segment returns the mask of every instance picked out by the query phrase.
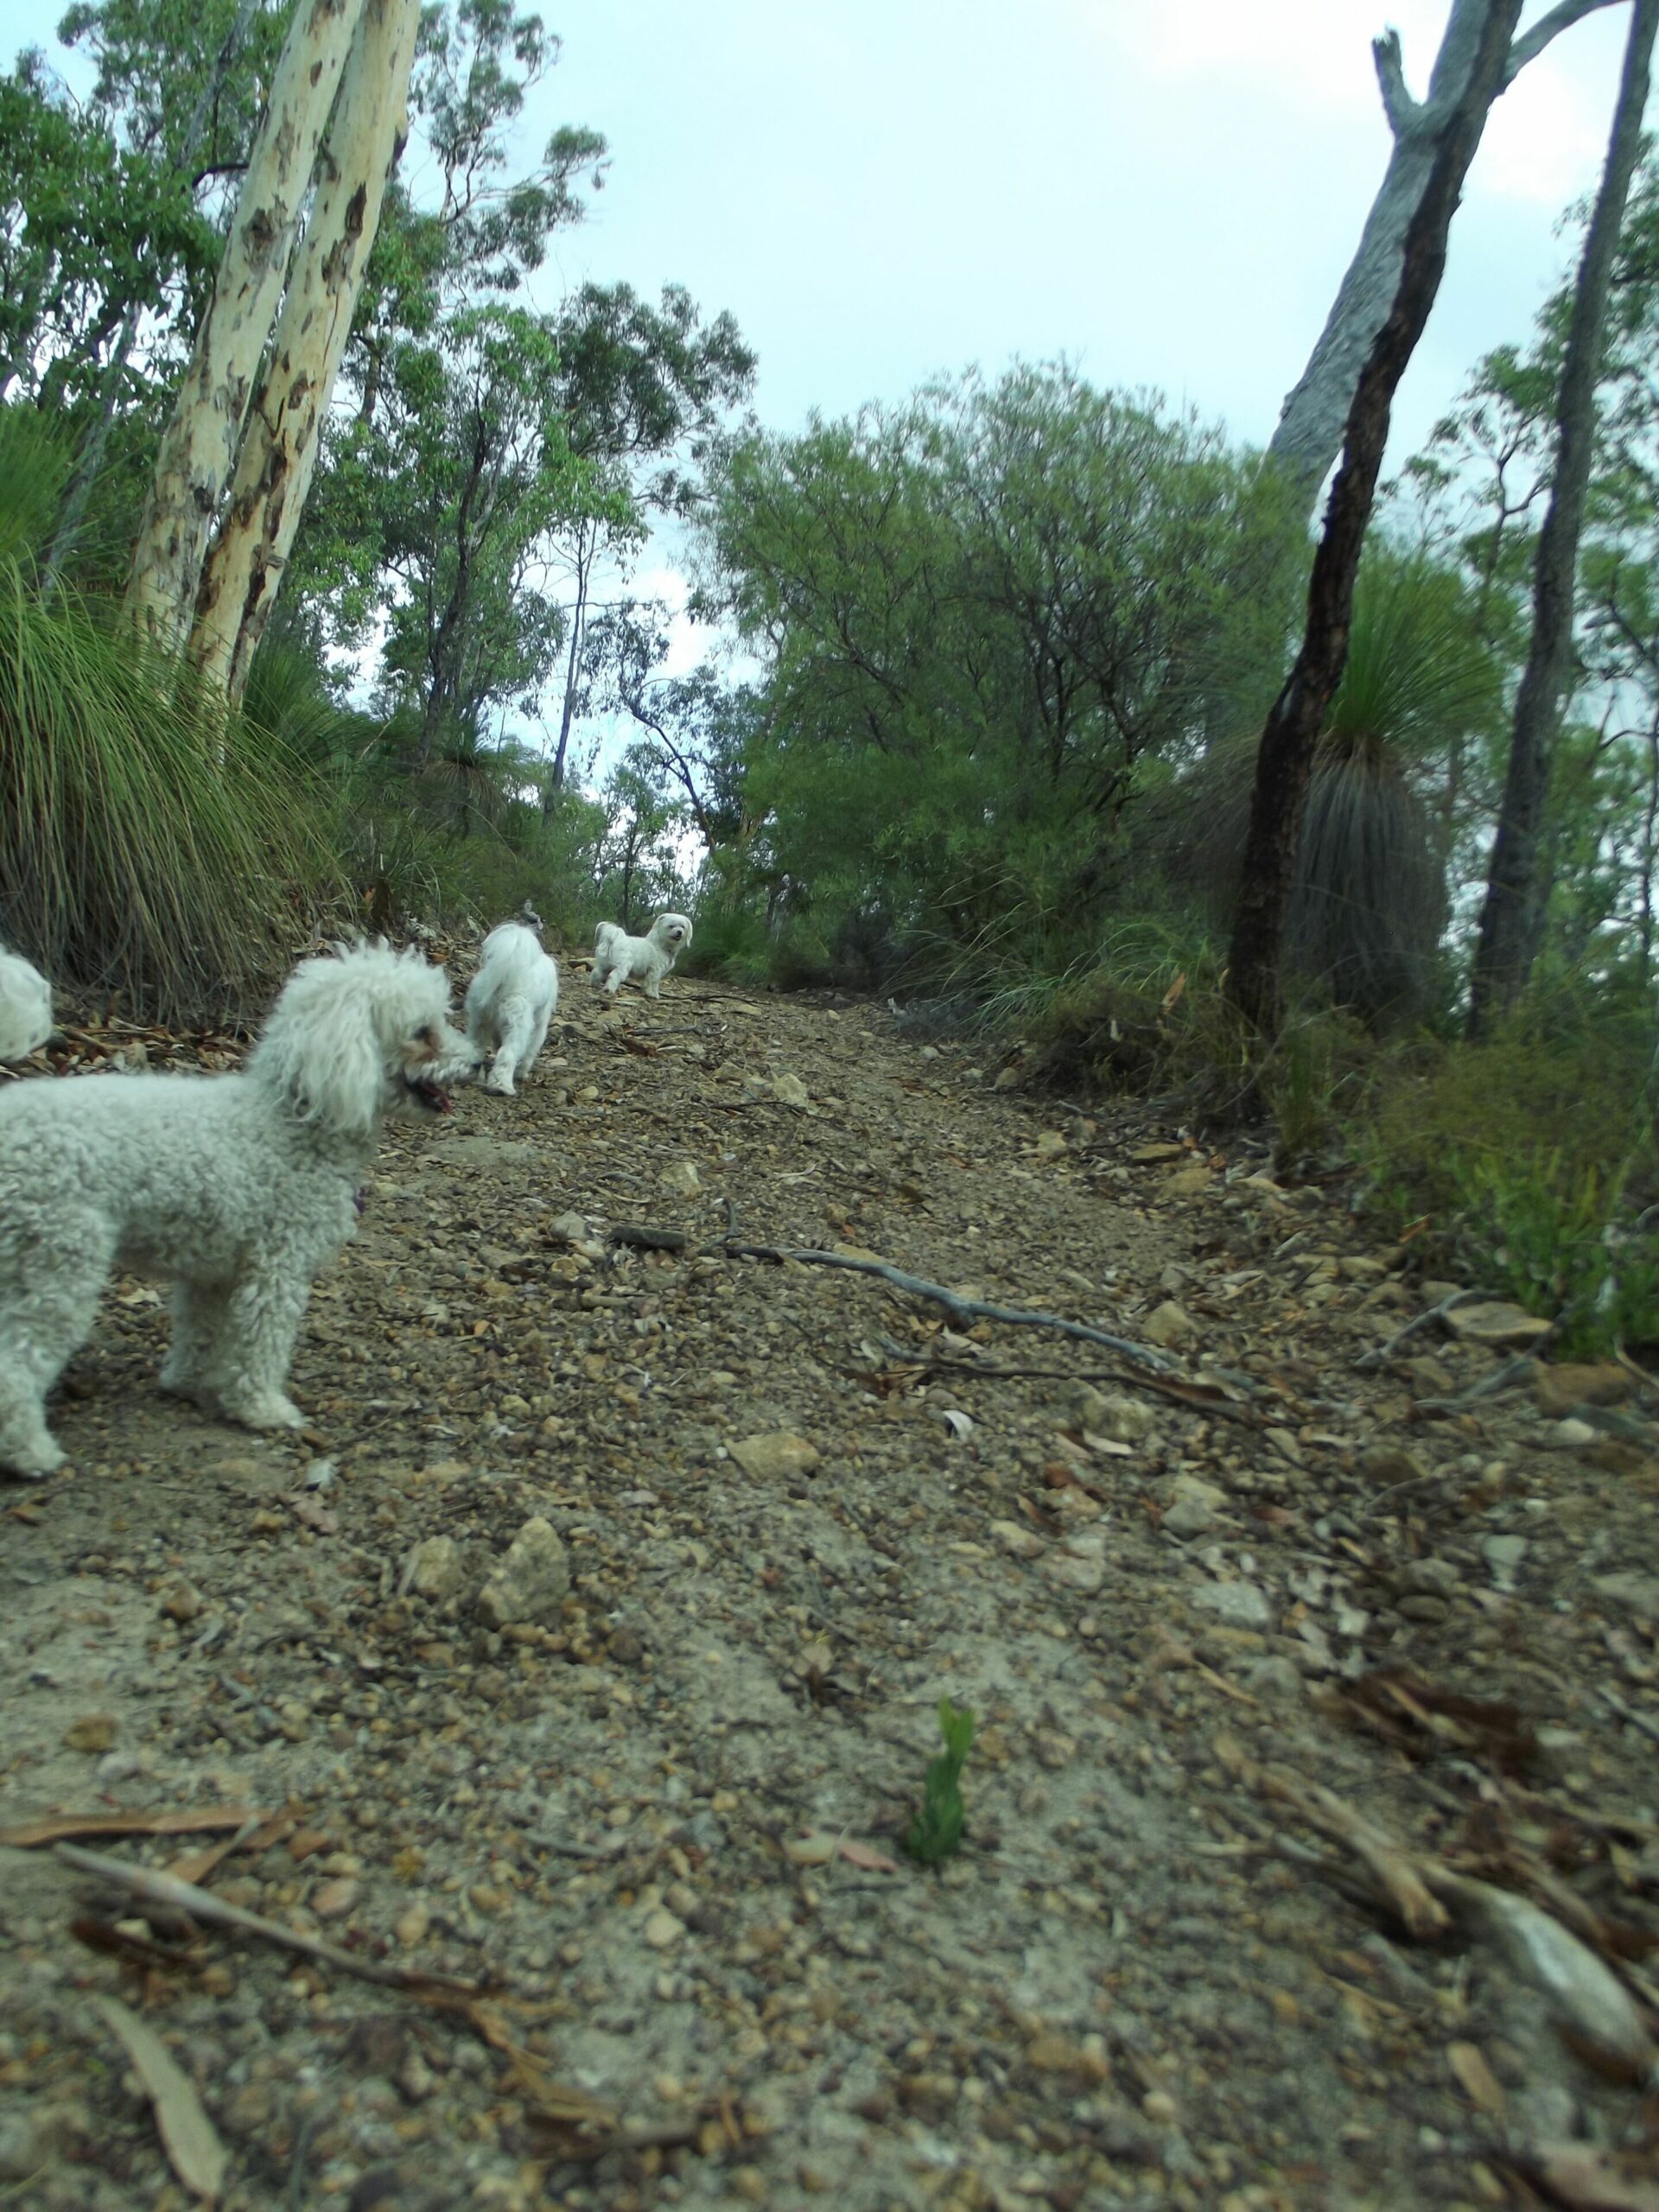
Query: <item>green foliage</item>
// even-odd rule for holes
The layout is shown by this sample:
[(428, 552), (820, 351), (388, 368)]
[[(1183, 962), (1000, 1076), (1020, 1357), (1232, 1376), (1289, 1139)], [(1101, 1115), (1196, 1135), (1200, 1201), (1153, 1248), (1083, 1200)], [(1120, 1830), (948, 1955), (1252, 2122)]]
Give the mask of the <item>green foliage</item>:
[(975, 1718), (970, 1709), (956, 1707), (948, 1697), (940, 1701), (938, 1719), (945, 1750), (926, 1769), (922, 1803), (904, 1838), (904, 1847), (910, 1855), (924, 1864), (935, 1865), (953, 1854), (961, 1845), (965, 1815), (959, 1780), (975, 1734)]
[(1352, 1143), (1367, 1176), (1367, 1206), (1382, 1221), (1411, 1236), (1428, 1264), (1494, 1290), (1559, 1325), (1560, 1346), (1575, 1355), (1659, 1338), (1659, 1243), (1640, 1222), (1659, 1191), (1652, 1090), (1656, 1039), (1650, 1011), (1638, 995), (1618, 988), (1598, 994), (1580, 982), (1570, 993), (1535, 993), (1512, 1021), (1477, 1046), (1420, 1042), (1379, 1064), (1352, 1127)]
[(291, 950), (343, 889), (330, 850), (327, 795), (271, 731), (225, 713), (176, 667), (158, 665), (94, 602), (65, 593), (46, 608), (35, 588), (32, 488), (39, 485), (39, 428), (27, 410), (0, 410), (0, 936), (22, 949), (57, 981), (119, 991), (132, 1006), (176, 1017), (257, 1004), (289, 963)]
[(709, 531), (728, 608), (768, 668), (743, 785), (760, 878), (788, 879), (832, 943), (842, 917), (880, 910), (898, 940), (962, 950), (1063, 937), (1063, 966), (1129, 878), (1139, 796), (1214, 733), (1242, 668), (1264, 671), (1269, 692), (1295, 601), (1300, 537), (1273, 483), (1215, 433), (1149, 402), (1097, 393), (1065, 368), (1017, 369), (993, 385), (975, 378), (790, 438), (751, 438), (726, 456)]

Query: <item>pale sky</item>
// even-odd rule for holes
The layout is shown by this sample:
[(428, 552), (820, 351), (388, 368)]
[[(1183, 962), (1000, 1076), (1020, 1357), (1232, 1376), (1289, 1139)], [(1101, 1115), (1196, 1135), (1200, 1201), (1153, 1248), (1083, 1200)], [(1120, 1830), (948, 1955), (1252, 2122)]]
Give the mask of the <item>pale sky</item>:
[[(898, 401), (933, 374), (1066, 355), (1097, 385), (1160, 390), (1254, 442), (1265, 442), (1318, 334), (1382, 175), (1389, 150), (1369, 41), (1390, 22), (1402, 35), (1408, 84), (1422, 95), (1449, 0), (1026, 0), (1020, 9), (961, 0), (842, 0), (833, 11), (778, 6), (777, 0), (609, 0), (545, 17), (564, 49), (523, 118), (525, 159), (563, 122), (598, 129), (611, 143), (610, 175), (583, 226), (561, 236), (532, 295), (545, 307), (581, 280), (683, 283), (709, 315), (729, 308), (760, 360), (755, 407), (766, 426), (785, 431), (871, 399)], [(1569, 248), (1555, 227), (1563, 207), (1596, 185), (1630, 10), (1616, 5), (1566, 31), (1503, 96), (1489, 124), (1453, 232), (1446, 283), (1396, 405), (1392, 462), (1419, 445), (1488, 347), (1528, 336), (1535, 311), (1566, 268)], [(55, 0), (13, 0), (9, 37), (54, 50)]]
[[(684, 283), (708, 313), (730, 308), (760, 358), (758, 412), (780, 430), (875, 399), (898, 400), (934, 373), (1067, 355), (1097, 385), (1160, 390), (1253, 441), (1265, 440), (1321, 326), (1388, 156), (1369, 41), (1389, 22), (1402, 33), (1408, 84), (1422, 93), (1448, 0), (1027, 0), (1019, 10), (968, 0), (841, 0), (832, 14), (753, 0), (607, 0), (606, 5), (545, 14), (564, 48), (523, 119), (526, 159), (558, 123), (588, 124), (611, 142), (610, 178), (583, 226), (562, 236), (537, 285), (543, 305), (582, 278)], [(1595, 186), (1630, 11), (1615, 5), (1565, 32), (1503, 98), (1488, 127), (1453, 232), (1447, 278), (1397, 408), (1396, 456), (1421, 439), (1487, 346), (1520, 338), (1567, 257), (1554, 223), (1566, 202)], [(83, 74), (54, 43), (60, 0), (13, 0), (7, 42), (37, 43)]]

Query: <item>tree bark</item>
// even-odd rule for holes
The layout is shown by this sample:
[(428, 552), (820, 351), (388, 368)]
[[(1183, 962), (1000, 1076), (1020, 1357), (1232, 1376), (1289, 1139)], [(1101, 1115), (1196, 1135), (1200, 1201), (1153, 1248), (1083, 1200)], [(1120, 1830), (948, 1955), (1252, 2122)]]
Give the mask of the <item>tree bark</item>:
[(1290, 676), (1268, 715), (1258, 753), (1242, 882), (1230, 951), (1227, 997), (1258, 1034), (1275, 1036), (1282, 1021), (1281, 947), (1314, 753), (1347, 652), (1355, 580), (1389, 429), (1393, 395), (1424, 328), (1442, 278), (1450, 225), (1491, 105), (1500, 92), (1522, 0), (1484, 0), (1484, 14), (1457, 107), (1442, 122), (1428, 178), (1407, 229), (1394, 299), (1362, 368), (1346, 423), (1342, 459), (1313, 565), (1304, 642)]
[(1586, 237), (1569, 319), (1558, 399), (1555, 461), (1549, 501), (1535, 553), (1532, 637), (1516, 698), (1506, 785), (1495, 838), (1472, 973), (1468, 1033), (1477, 1039), (1525, 987), (1538, 946), (1550, 881), (1541, 843), (1555, 743), (1571, 683), (1577, 556), (1596, 435), (1596, 402), (1613, 263), (1641, 139), (1659, 10), (1659, 0), (1633, 0), (1630, 33), (1604, 173)]
[[(1384, 177), (1367, 218), (1358, 248), (1302, 376), (1287, 397), (1268, 453), (1283, 474), (1304, 493), (1310, 515), (1325, 477), (1338, 453), (1362, 371), (1395, 297), (1407, 232), (1427, 190), (1440, 146), (1465, 100), (1486, 16), (1487, 0), (1454, 0), (1433, 67), (1427, 101), (1417, 103), (1405, 86), (1398, 34), (1391, 30), (1372, 42), (1382, 104), (1395, 140)], [(1614, 0), (1562, 0), (1522, 37), (1513, 41), (1503, 65), (1499, 92), (1560, 30)]]
[(576, 702), (578, 666), (585, 629), (591, 566), (598, 548), (596, 526), (590, 539), (588, 524), (579, 524), (575, 569), (576, 592), (572, 613), (560, 727), (554, 755), (543, 790), (543, 810), (544, 817), (552, 814), (563, 785)]
[(192, 358), (162, 444), (133, 557), (126, 598), (128, 610), (156, 643), (175, 650), (188, 639), (210, 532), (234, 466), (253, 382), (283, 287), (303, 203), (362, 0), (300, 0), (273, 78), (266, 115), (256, 138), (211, 301), (196, 335)]
[[(102, 467), (119, 399), (121, 381), (137, 339), (143, 308), (140, 302), (128, 303), (118, 337), (101, 378), (98, 415), (79, 454), (41, 570), (40, 588), (42, 604), (50, 607), (84, 519), (92, 491)], [(219, 49), (213, 75), (203, 83), (188, 120), (175, 167), (188, 171), (206, 137), (213, 111), (244, 40), (258, 0), (239, 0), (238, 11)]]
[(349, 335), (389, 181), (407, 135), (407, 91), (420, 17), (419, 0), (364, 0), (343, 74), (337, 110), (322, 152), (321, 181), (273, 339), (270, 364), (247, 424), (223, 524), (202, 575), (191, 640), (191, 653), (235, 702), (242, 697), (252, 659), (277, 594), (318, 458), (323, 423)]

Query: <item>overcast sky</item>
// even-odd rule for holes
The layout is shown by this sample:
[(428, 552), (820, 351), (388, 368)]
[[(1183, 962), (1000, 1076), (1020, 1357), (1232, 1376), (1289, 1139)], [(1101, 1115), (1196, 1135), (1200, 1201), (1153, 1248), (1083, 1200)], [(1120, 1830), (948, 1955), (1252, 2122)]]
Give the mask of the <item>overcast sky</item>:
[[(1422, 95), (1449, 0), (1027, 0), (1019, 10), (968, 0), (843, 0), (831, 11), (757, 0), (607, 0), (546, 16), (564, 45), (523, 119), (526, 162), (558, 124), (590, 125), (610, 141), (609, 178), (583, 226), (561, 236), (537, 286), (542, 305), (582, 279), (685, 284), (708, 314), (728, 308), (760, 358), (756, 409), (773, 429), (905, 396), (934, 373), (1066, 355), (1097, 385), (1158, 390), (1264, 442), (1320, 328), (1385, 166), (1389, 147), (1369, 42), (1389, 22), (1401, 32), (1408, 83)], [(1564, 206), (1594, 187), (1613, 102), (1629, 9), (1616, 5), (1563, 33), (1497, 104), (1453, 229), (1447, 278), (1396, 405), (1393, 461), (1417, 447), (1493, 344), (1522, 339), (1570, 253), (1556, 226)], [(53, 49), (60, 5), (12, 0), (11, 37)]]
[[(844, 0), (831, 11), (728, 1), (615, 0), (549, 22), (563, 34), (563, 59), (538, 94), (537, 124), (578, 121), (606, 134), (614, 158), (588, 224), (560, 240), (551, 286), (585, 276), (686, 283), (706, 309), (730, 308), (760, 355), (759, 411), (775, 428), (905, 394), (933, 372), (1068, 354), (1099, 385), (1157, 387), (1254, 441), (1265, 441), (1319, 332), (1386, 163), (1389, 147), (1369, 42), (1390, 21), (1401, 32), (1408, 83), (1421, 96), (1448, 10), (1442, 0), (1047, 0), (993, 7), (976, 0)], [(1615, 6), (1564, 33), (1499, 102), (1455, 226), (1447, 279), (1397, 409), (1401, 436), (1419, 442), (1486, 347), (1525, 334), (1568, 249), (1554, 228), (1562, 207), (1594, 185), (1611, 114), (1629, 10)]]
[[(1389, 22), (1401, 31), (1408, 83), (1421, 94), (1449, 4), (1443, 0), (1045, 0), (992, 6), (976, 0), (841, 0), (833, 10), (779, 6), (775, 0), (610, 0), (545, 16), (564, 45), (523, 120), (525, 159), (561, 122), (601, 130), (613, 150), (608, 181), (582, 226), (563, 236), (537, 283), (546, 305), (581, 278), (684, 283), (709, 313), (729, 308), (760, 357), (759, 413), (773, 428), (906, 394), (932, 373), (1068, 354), (1097, 384), (1160, 389), (1255, 442), (1265, 440), (1322, 324), (1388, 157), (1369, 40)], [(1616, 5), (1565, 32), (1498, 103), (1454, 227), (1447, 278), (1396, 410), (1401, 442), (1418, 443), (1487, 346), (1520, 337), (1567, 257), (1556, 218), (1596, 182), (1629, 10)], [(55, 44), (58, 0), (16, 0), (6, 12), (14, 43), (36, 42), (83, 75)]]

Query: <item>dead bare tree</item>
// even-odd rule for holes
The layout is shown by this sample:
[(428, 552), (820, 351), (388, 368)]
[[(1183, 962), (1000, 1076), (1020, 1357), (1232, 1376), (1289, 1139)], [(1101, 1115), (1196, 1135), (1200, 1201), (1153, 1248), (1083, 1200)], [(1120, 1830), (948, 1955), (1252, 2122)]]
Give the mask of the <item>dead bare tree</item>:
[[(1407, 88), (1399, 35), (1392, 29), (1372, 41), (1382, 103), (1394, 142), (1382, 184), (1368, 214), (1359, 245), (1302, 376), (1286, 398), (1268, 451), (1282, 473), (1303, 490), (1310, 513), (1327, 472), (1337, 455), (1363, 366), (1395, 298), (1408, 230), (1427, 192), (1440, 148), (1463, 111), (1487, 15), (1486, 0), (1454, 0), (1432, 72), (1427, 98), (1420, 103)], [(1564, 29), (1614, 0), (1560, 0), (1523, 35), (1514, 39), (1503, 67), (1499, 93)]]

